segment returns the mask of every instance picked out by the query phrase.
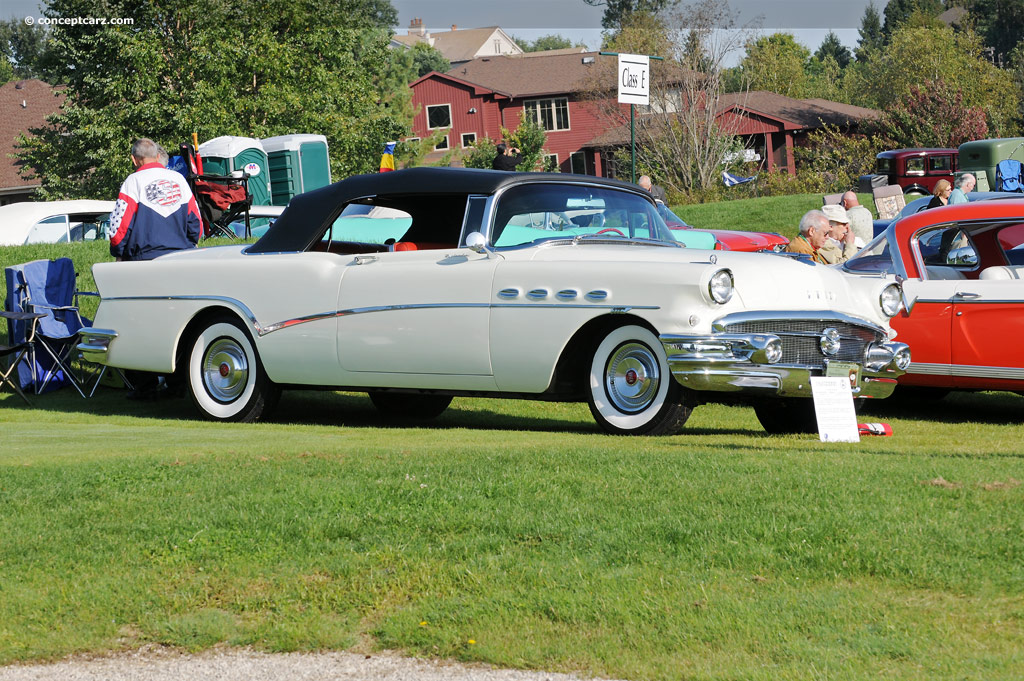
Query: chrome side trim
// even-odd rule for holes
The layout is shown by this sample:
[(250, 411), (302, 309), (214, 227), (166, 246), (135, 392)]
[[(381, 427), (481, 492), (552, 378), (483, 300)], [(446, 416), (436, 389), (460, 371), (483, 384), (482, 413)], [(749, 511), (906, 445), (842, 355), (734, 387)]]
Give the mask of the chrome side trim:
[(713, 330), (720, 333), (726, 332), (728, 327), (735, 324), (758, 322), (776, 322), (780, 320), (795, 321), (818, 321), (825, 323), (841, 322), (856, 326), (868, 328), (884, 336), (888, 335), (887, 330), (876, 323), (865, 319), (827, 310), (807, 311), (781, 310), (742, 312), (732, 313), (719, 318), (713, 323)]
[(980, 294), (972, 294), (964, 293), (945, 298), (937, 299), (918, 297), (914, 304), (926, 303), (939, 304), (974, 305), (997, 304), (1020, 304), (1024, 303), (1024, 298), (1008, 299), (978, 299), (963, 297), (961, 296), (976, 295)]
[(980, 366), (972, 365), (953, 365), (930, 363), (921, 363), (913, 361), (908, 369), (907, 373), (922, 375), (941, 376), (950, 376), (1018, 380), (1024, 380), (1024, 368)]
[(560, 303), (428, 303), (374, 306), (321, 312), (271, 323), (265, 326), (259, 323), (252, 312), (244, 303), (233, 298), (222, 296), (207, 296), (183, 295), (181, 296), (128, 296), (105, 298), (110, 301), (177, 300), (209, 301), (223, 303), (235, 307), (244, 316), (254, 332), (261, 337), (278, 330), (300, 324), (353, 315), (417, 309), (491, 308), (530, 308), (587, 309), (608, 310), (614, 313), (622, 313), (634, 310), (658, 310), (661, 306), (624, 306)]

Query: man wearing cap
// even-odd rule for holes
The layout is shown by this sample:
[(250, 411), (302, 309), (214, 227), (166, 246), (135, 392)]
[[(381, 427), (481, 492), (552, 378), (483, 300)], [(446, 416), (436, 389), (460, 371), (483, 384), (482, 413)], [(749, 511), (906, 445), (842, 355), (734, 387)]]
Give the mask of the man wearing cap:
[(873, 217), (870, 211), (859, 203), (856, 193), (848, 191), (842, 195), (841, 205), (846, 211), (850, 228), (861, 243), (857, 246), (861, 247), (873, 238)]
[(828, 219), (822, 211), (816, 210), (810, 210), (802, 218), (799, 225), (800, 235), (788, 243), (786, 251), (810, 255), (814, 261), (823, 264), (829, 264), (819, 251), (828, 239), (830, 228)]
[(822, 211), (828, 220), (829, 224), (829, 238), (818, 251), (828, 264), (838, 264), (844, 262), (854, 255), (859, 249), (856, 244), (856, 238), (849, 226), (849, 219), (844, 208), (839, 205), (830, 204), (823, 206)]

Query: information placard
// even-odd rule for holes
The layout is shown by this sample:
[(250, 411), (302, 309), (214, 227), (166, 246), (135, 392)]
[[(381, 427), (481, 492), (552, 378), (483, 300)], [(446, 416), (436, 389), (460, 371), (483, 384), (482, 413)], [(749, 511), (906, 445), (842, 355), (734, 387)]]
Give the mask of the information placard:
[(814, 405), (821, 442), (859, 442), (860, 440), (850, 381), (848, 377), (838, 376), (810, 377)]

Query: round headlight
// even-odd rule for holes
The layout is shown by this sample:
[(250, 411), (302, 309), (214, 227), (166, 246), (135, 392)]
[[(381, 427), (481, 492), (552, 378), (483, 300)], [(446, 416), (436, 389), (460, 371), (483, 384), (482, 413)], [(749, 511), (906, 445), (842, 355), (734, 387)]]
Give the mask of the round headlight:
[(894, 358), (897, 368), (902, 371), (906, 371), (911, 363), (911, 351), (905, 346), (897, 351)]
[(899, 312), (902, 301), (902, 292), (899, 284), (890, 284), (883, 289), (880, 295), (879, 301), (882, 312), (889, 317), (893, 317)]
[(718, 304), (726, 304), (731, 298), (734, 291), (734, 283), (733, 276), (730, 270), (726, 269), (722, 269), (715, 273), (711, 278), (709, 282), (708, 289), (711, 299)]

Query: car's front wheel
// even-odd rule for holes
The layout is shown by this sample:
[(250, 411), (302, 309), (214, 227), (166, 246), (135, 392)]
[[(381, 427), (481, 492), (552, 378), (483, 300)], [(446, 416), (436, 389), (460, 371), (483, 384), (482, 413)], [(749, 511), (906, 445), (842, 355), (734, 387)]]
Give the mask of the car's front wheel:
[(681, 430), (692, 411), (692, 402), (686, 399), (684, 391), (671, 374), (659, 340), (653, 333), (643, 327), (631, 325), (617, 328), (608, 333), (595, 350), (590, 367), (588, 400), (592, 414), (601, 428), (613, 434), (658, 435), (675, 434)]
[(188, 383), (193, 402), (203, 417), (212, 420), (247, 422), (255, 421), (275, 404), (280, 393), (279, 388), (266, 376), (250, 336), (237, 320), (229, 317), (222, 317), (212, 321), (197, 335), (189, 353), (187, 369)]
[(770, 434), (793, 434), (814, 433), (818, 432), (816, 415), (813, 400), (809, 398), (777, 398), (763, 400), (754, 404), (755, 413), (762, 426)]
[(437, 417), (447, 409), (452, 400), (451, 396), (423, 394), (415, 394), (380, 392), (369, 392), (370, 401), (384, 417), (394, 420), (429, 420)]

